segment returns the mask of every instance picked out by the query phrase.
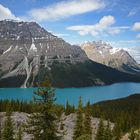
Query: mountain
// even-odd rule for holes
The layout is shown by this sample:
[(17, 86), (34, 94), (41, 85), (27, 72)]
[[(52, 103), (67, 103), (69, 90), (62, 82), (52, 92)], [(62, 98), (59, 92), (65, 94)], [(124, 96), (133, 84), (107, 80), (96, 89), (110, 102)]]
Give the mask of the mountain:
[(140, 67), (137, 63), (131, 56), (128, 52), (122, 49), (118, 48), (114, 48), (109, 44), (100, 40), (101, 41), (95, 42), (96, 41), (91, 42), (87, 42), (82, 44), (81, 47), (86, 53), (89, 59), (93, 60), (94, 61), (105, 65), (116, 69), (125, 72), (132, 73), (137, 74), (135, 73), (140, 73)]
[(136, 60), (139, 65), (140, 63), (140, 46), (135, 47), (125, 48), (123, 49), (125, 50)]
[(11, 20), (4, 20), (0, 22), (0, 87), (29, 87), (36, 86), (47, 76), (55, 87), (61, 87), (86, 86), (99, 85), (110, 84), (115, 82), (132, 81), (140, 82), (140, 77), (136, 77), (136, 76), (124, 73), (118, 71), (100, 64), (94, 62), (89, 60), (86, 54), (79, 46), (71, 45), (60, 38), (51, 34), (34, 22), (19, 22)]

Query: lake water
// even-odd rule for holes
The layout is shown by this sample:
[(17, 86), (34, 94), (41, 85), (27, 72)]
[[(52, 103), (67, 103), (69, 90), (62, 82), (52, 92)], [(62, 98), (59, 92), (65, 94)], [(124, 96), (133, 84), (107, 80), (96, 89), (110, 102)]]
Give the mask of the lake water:
[[(136, 93), (140, 93), (140, 83), (118, 83), (113, 85), (105, 86), (90, 87), (82, 88), (72, 88), (56, 89), (56, 98), (57, 98), (56, 102), (59, 104), (65, 104), (67, 100), (68, 100), (70, 104), (78, 105), (77, 104), (78, 100), (81, 95), (84, 104), (84, 106), (86, 102), (89, 101), (92, 103), (93, 103), (105, 100), (115, 99), (125, 97), (132, 94)], [(21, 88), (1, 88), (0, 91), (0, 99), (11, 99), (28, 100), (26, 101), (32, 100), (34, 95), (33, 93), (35, 90), (35, 88), (25, 88), (27, 89)]]

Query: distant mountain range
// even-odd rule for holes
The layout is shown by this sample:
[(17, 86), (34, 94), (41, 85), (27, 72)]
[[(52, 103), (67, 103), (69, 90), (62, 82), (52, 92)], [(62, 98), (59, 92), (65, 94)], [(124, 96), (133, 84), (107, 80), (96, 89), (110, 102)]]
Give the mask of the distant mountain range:
[(85, 51), (89, 59), (93, 60), (94, 61), (105, 65), (116, 69), (121, 71), (135, 74), (136, 73), (140, 73), (140, 67), (136, 61), (132, 57), (128, 52), (120, 48), (114, 48), (109, 44), (100, 40), (101, 41), (95, 42), (96, 41), (90, 42), (88, 42), (81, 44), (81, 48)]
[[(87, 52), (80, 47), (75, 45), (71, 45), (60, 38), (51, 34), (34, 22), (18, 22), (10, 20), (4, 20), (0, 22), (0, 87), (29, 87), (36, 86), (47, 76), (55, 87), (77, 87), (82, 86), (103, 85), (118, 82), (132, 81), (133, 82), (140, 82), (140, 77), (133, 74), (124, 73), (124, 67), (122, 72), (114, 69), (98, 63), (90, 60), (87, 56)], [(128, 67), (132, 66), (132, 73), (137, 72), (137, 65), (130, 55), (126, 52), (128, 59), (125, 64), (129, 64)], [(118, 51), (112, 49), (110, 53), (114, 54), (114, 51)], [(111, 63), (116, 65), (114, 59)], [(104, 51), (99, 50), (100, 55)]]

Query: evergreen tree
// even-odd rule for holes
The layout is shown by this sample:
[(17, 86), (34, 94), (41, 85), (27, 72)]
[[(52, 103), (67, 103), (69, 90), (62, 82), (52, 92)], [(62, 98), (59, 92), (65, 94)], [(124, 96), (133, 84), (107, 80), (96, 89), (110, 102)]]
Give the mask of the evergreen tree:
[(83, 135), (82, 135), (75, 140), (91, 140), (91, 136), (85, 134)]
[(14, 137), (13, 127), (13, 123), (12, 122), (10, 108), (9, 108), (6, 114), (6, 118), (7, 117), (5, 121), (3, 133), (2, 138), (2, 140), (14, 140), (13, 135)]
[(48, 80), (47, 80), (41, 84), (41, 88), (40, 86), (35, 93), (36, 95), (35, 100), (38, 105), (38, 112), (31, 114), (31, 117), (30, 115), (28, 124), (27, 128), (27, 132), (30, 134), (33, 134), (34, 138), (34, 140), (55, 140), (59, 139), (57, 135), (57, 127), (55, 122), (57, 119), (55, 111), (55, 107), (54, 103), (55, 99), (55, 91), (51, 86)]
[(105, 132), (103, 121), (101, 118), (100, 120), (97, 132), (96, 137), (95, 139), (98, 140), (104, 140), (104, 130)]
[(70, 114), (75, 112), (75, 106), (73, 106), (75, 105), (71, 106), (68, 101), (66, 102), (65, 115), (70, 115)]
[(22, 131), (21, 126), (18, 131), (16, 140), (22, 140)]
[(90, 102), (88, 102), (85, 109), (85, 113), (84, 124), (84, 133), (90, 137), (91, 139), (92, 135), (91, 137), (92, 133), (91, 120), (91, 109)]
[(120, 140), (121, 136), (121, 131), (122, 133), (121, 128), (119, 121), (116, 122), (118, 123), (116, 123), (114, 128), (113, 131), (113, 135), (115, 140)]
[(109, 120), (108, 122), (104, 132), (104, 140), (112, 140), (113, 135), (112, 137), (112, 131), (111, 130)]
[(73, 140), (75, 140), (81, 136), (81, 134), (82, 136), (84, 132), (83, 123), (83, 113), (82, 100), (80, 96), (79, 100), (77, 112), (77, 118), (74, 130)]
[(135, 140), (136, 136), (136, 134), (134, 130), (135, 129), (131, 129), (131, 131), (129, 137), (130, 140)]
[(65, 115), (69, 115), (71, 112), (71, 108), (69, 104), (68, 99), (66, 103)]

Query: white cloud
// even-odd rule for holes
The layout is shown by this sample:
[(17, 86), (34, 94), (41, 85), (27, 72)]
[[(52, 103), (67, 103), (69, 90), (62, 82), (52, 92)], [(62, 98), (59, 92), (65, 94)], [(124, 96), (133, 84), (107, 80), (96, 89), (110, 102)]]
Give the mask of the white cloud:
[(20, 19), (13, 14), (12, 13), (8, 8), (3, 6), (3, 5), (0, 4), (0, 20), (9, 19), (19, 20)]
[(115, 18), (113, 16), (109, 15), (107, 16), (103, 16), (105, 17), (101, 18), (99, 22), (93, 25), (80, 25), (67, 27), (68, 30), (79, 31), (77, 32), (81, 35), (87, 35), (89, 34), (93, 36), (97, 36), (102, 33), (102, 34), (106, 32), (106, 33), (111, 34), (117, 34), (121, 32), (121, 28), (122, 29), (130, 28), (126, 26), (118, 27), (112, 27), (111, 24), (112, 26), (115, 22)]
[(110, 16), (105, 16), (100, 20), (98, 25), (102, 27), (103, 28), (105, 28), (115, 23), (115, 18), (113, 16), (109, 15)]
[(132, 28), (133, 31), (139, 31), (140, 29), (140, 22), (136, 22), (136, 24), (135, 22)]
[(138, 39), (140, 39), (140, 33), (135, 37)]
[(128, 13), (129, 18), (130, 16), (134, 16), (137, 12), (137, 10), (133, 9)]
[(137, 7), (134, 8), (133, 10), (132, 8), (128, 14), (128, 17), (136, 15), (139, 11), (140, 9), (140, 7), (135, 8)]
[(58, 3), (45, 7), (37, 9), (33, 9), (30, 11), (28, 13), (30, 17), (37, 20), (38, 21), (53, 21), (62, 19), (67, 18), (71, 16), (77, 15), (85, 13), (92, 11), (97, 11), (95, 10), (101, 9), (105, 7), (105, 3), (101, 0), (74, 0), (68, 1), (69, 0), (65, 1), (59, 2)]
[(119, 29), (112, 29), (108, 30), (108, 33), (114, 35), (114, 34), (118, 34), (122, 31)]

